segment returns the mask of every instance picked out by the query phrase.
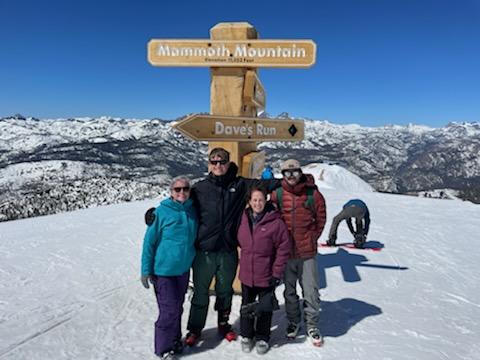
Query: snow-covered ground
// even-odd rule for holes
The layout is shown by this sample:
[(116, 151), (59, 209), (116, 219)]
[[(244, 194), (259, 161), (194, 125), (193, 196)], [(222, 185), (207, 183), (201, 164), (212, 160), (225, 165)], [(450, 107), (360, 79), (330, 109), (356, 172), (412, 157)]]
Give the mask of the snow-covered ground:
[[(327, 202), (328, 221), (326, 231), (319, 241), (324, 242), (332, 218), (349, 198), (358, 197), (366, 201), (371, 211), (372, 221), (368, 244), (384, 247), (379, 251), (338, 248), (320, 248), (318, 258), (323, 309), (320, 324), (325, 340), (324, 348), (313, 348), (303, 336), (294, 342), (287, 342), (284, 337), (285, 323), (283, 306), (274, 314), (271, 350), (263, 358), (279, 360), (296, 358), (309, 359), (478, 359), (480, 351), (478, 336), (480, 329), (479, 247), (475, 245), (480, 228), (480, 206), (465, 202), (382, 194), (360, 189), (362, 183), (335, 167), (325, 169), (324, 176), (344, 177), (344, 184), (335, 189), (335, 181), (320, 185)], [(53, 359), (155, 359), (153, 352), (153, 326), (157, 313), (153, 291), (142, 288), (139, 279), (139, 267), (141, 247), (145, 227), (143, 220), (144, 211), (159, 200), (150, 200), (102, 207), (36, 218), (0, 223), (0, 359), (16, 360)], [(187, 350), (183, 357), (194, 359), (235, 359), (262, 358), (255, 354), (246, 355), (241, 352), (239, 342), (226, 343), (216, 336), (214, 311), (212, 305), (200, 347)], [(240, 297), (235, 296), (232, 319), (238, 330)], [(338, 242), (352, 241), (346, 225), (341, 223)], [(282, 286), (276, 291), (282, 304)], [(185, 301), (185, 314), (189, 312), (189, 302)], [(187, 316), (183, 317), (184, 330)]]

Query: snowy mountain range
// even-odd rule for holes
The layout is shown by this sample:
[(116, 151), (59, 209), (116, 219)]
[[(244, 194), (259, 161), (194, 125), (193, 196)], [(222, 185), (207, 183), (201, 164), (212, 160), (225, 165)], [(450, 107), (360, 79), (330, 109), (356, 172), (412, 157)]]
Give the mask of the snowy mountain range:
[[(185, 174), (194, 178), (201, 177), (205, 172), (207, 144), (193, 141), (173, 130), (170, 122), (157, 119), (125, 119), (105, 117), (96, 118), (46, 119), (27, 118), (19, 115), (0, 119), (0, 220), (8, 220), (88, 207), (94, 205), (136, 200), (156, 196), (172, 176)], [(480, 189), (480, 123), (453, 123), (441, 128), (412, 125), (406, 126), (362, 127), (358, 125), (338, 125), (323, 121), (305, 120), (305, 140), (301, 142), (263, 142), (258, 148), (266, 151), (267, 161), (277, 169), (281, 161), (292, 157), (300, 159), (303, 163), (323, 161), (337, 163), (359, 176), (379, 191), (403, 193), (443, 188), (450, 188), (473, 192), (470, 198), (475, 198), (475, 189)], [(278, 117), (290, 118), (286, 113)]]
[[(285, 339), (286, 322), (282, 284), (275, 290), (281, 309), (273, 313), (271, 347), (267, 355), (243, 354), (239, 342), (228, 342), (217, 335), (217, 318), (214, 309), (215, 297), (211, 297), (206, 326), (197, 346), (185, 350), (182, 358), (196, 360), (261, 358), (267, 360), (314, 359), (399, 360), (478, 359), (480, 347), (477, 337), (480, 330), (479, 248), (474, 245), (480, 226), (480, 207), (469, 202), (377, 193), (358, 177), (338, 165), (308, 164), (303, 169), (312, 173), (325, 198), (327, 206), (327, 223), (319, 242), (325, 242), (333, 218), (348, 199), (359, 197), (369, 205), (372, 221), (366, 245), (380, 250), (320, 247), (317, 254), (321, 305), (319, 326), (326, 343), (322, 348), (313, 347), (306, 338), (303, 326), (296, 340)], [(158, 198), (34, 218), (0, 223), (0, 359), (5, 360), (78, 360), (91, 359), (140, 360), (159, 359), (153, 353), (153, 329), (158, 313), (154, 292), (143, 288), (140, 282), (140, 258), (145, 225), (143, 221), (144, 210), (159, 203)], [(234, 296), (230, 318), (235, 330), (239, 330), (240, 296)], [(339, 226), (338, 243), (351, 242), (352, 238), (345, 223)], [(182, 330), (185, 335), (191, 297), (190, 293), (184, 304)]]

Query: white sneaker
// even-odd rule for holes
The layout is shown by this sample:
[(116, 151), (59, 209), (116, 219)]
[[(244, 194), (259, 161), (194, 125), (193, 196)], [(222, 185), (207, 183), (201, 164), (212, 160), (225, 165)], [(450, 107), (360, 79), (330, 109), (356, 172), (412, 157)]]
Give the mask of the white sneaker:
[(242, 352), (246, 353), (250, 353), (252, 351), (254, 344), (254, 343), (253, 339), (245, 337), (242, 337), (241, 342), (241, 346)]
[(313, 345), (319, 347), (323, 345), (323, 338), (318, 328), (310, 328), (309, 330), (308, 328), (307, 334)]
[(174, 353), (173, 351), (169, 351), (164, 353), (160, 356), (160, 359), (165, 360), (176, 360), (177, 358)]
[(269, 345), (266, 341), (262, 340), (260, 340), (256, 342), (255, 346), (257, 354), (262, 355), (268, 352), (270, 346)]

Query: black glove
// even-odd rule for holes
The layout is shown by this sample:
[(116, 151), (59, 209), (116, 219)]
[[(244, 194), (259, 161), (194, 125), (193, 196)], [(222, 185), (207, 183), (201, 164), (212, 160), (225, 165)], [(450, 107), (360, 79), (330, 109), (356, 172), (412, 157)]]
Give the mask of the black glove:
[(362, 233), (357, 233), (355, 236), (354, 243), (355, 247), (360, 248), (362, 248), (364, 244), (366, 241), (366, 235), (365, 235)]
[(152, 225), (155, 220), (155, 216), (156, 217), (154, 212), (155, 210), (155, 208), (151, 207), (153, 208), (148, 209), (145, 214), (145, 222), (148, 226)]
[(271, 287), (275, 288), (280, 285), (281, 281), (282, 280), (275, 277), (272, 277), (269, 281), (269, 287)]
[(265, 313), (268, 313), (280, 309), (275, 293), (272, 288), (272, 290), (263, 295), (259, 300), (242, 306), (240, 311), (242, 316), (249, 318), (259, 317)]
[(256, 316), (260, 316), (264, 313), (268, 313), (279, 309), (279, 305), (274, 290), (271, 291), (267, 293), (259, 299), (258, 305), (255, 310), (255, 312)]
[(143, 286), (147, 289), (149, 289), (149, 283), (151, 283), (153, 284), (151, 275), (142, 275), (141, 278), (141, 282)]
[(256, 302), (249, 303), (245, 305), (242, 305), (241, 308), (240, 312), (242, 316), (249, 318), (254, 318), (256, 314), (256, 310), (258, 306), (258, 301), (254, 301)]

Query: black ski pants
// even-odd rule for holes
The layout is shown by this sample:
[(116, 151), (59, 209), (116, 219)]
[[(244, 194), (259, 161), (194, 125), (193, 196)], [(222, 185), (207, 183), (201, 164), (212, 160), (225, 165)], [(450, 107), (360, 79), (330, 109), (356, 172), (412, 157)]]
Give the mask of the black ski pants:
[[(268, 312), (264, 312), (259, 316), (246, 316), (241, 313), (240, 323), (241, 331), (240, 333), (242, 337), (246, 337), (251, 339), (262, 340), (269, 342), (271, 329), (272, 315), (272, 311)], [(242, 284), (242, 306), (255, 302), (258, 295), (258, 301), (261, 302), (262, 297), (271, 297), (272, 287), (262, 288), (264, 287), (250, 287)]]

